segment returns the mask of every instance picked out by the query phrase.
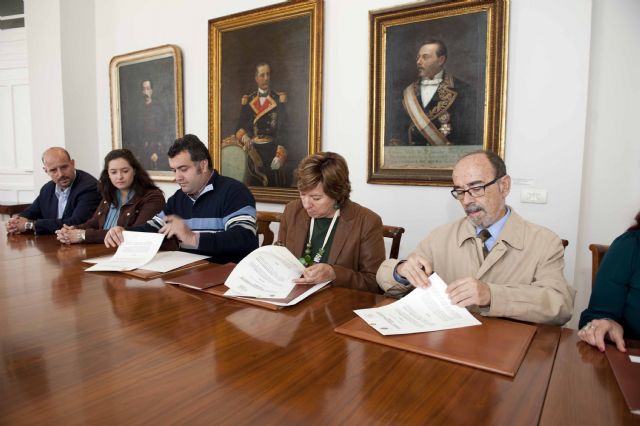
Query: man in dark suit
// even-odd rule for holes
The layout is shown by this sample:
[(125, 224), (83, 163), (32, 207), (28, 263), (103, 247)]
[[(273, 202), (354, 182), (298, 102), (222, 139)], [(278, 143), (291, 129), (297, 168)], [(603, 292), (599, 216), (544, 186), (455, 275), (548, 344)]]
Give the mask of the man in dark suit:
[(83, 171), (75, 169), (75, 163), (66, 150), (57, 146), (46, 150), (42, 156), (43, 170), (50, 176), (51, 180), (41, 188), (39, 195), (28, 209), (9, 220), (6, 225), (8, 233), (13, 234), (32, 231), (38, 234), (52, 234), (64, 225), (78, 225), (88, 220), (96, 209), (101, 199), (100, 195), (97, 191), (97, 182), (94, 177)]
[(256, 67), (255, 80), (258, 86), (256, 91), (242, 97), (240, 119), (235, 133), (237, 140), (241, 142), (251, 161), (250, 172), (252, 176), (252, 185), (265, 186), (286, 186), (284, 170), (287, 154), (282, 139), (282, 126), (285, 119), (285, 106), (287, 99), (285, 92), (277, 92), (271, 89), (270, 84), (271, 69), (268, 63), (259, 63)]
[(439, 40), (427, 40), (420, 47), (416, 60), (417, 69), (420, 78), (405, 88), (402, 95), (402, 103), (405, 119), (399, 119), (392, 123), (393, 131), (392, 137), (388, 145), (408, 145), (412, 146), (437, 145), (481, 145), (483, 141), (482, 134), (482, 122), (478, 118), (475, 92), (471, 86), (455, 77), (444, 68), (448, 53), (445, 44)]

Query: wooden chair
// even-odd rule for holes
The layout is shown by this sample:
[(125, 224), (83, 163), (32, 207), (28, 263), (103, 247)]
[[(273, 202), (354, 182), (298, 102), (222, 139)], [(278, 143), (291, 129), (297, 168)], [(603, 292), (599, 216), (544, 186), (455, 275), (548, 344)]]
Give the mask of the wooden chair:
[(262, 246), (270, 245), (273, 244), (274, 238), (274, 232), (270, 229), (270, 225), (273, 221), (279, 223), (282, 213), (277, 212), (259, 211), (257, 213), (257, 229), (258, 235), (262, 235), (263, 239)]
[(598, 270), (602, 260), (604, 256), (608, 250), (609, 246), (607, 245), (594, 244), (590, 244), (589, 249), (592, 253), (592, 288), (593, 288)]
[[(262, 246), (273, 244), (274, 238), (274, 234), (269, 225), (273, 222), (279, 223), (281, 218), (282, 213), (265, 211), (257, 211), (257, 228), (258, 234), (263, 236)], [(390, 258), (397, 258), (399, 251), (402, 235), (405, 230), (401, 227), (383, 225), (383, 237), (392, 239), (392, 243), (390, 251)]]
[(400, 244), (402, 235), (405, 231), (405, 229), (401, 227), (391, 226), (387, 225), (383, 225), (383, 236), (386, 238), (392, 238), (392, 243), (389, 258), (398, 259)]

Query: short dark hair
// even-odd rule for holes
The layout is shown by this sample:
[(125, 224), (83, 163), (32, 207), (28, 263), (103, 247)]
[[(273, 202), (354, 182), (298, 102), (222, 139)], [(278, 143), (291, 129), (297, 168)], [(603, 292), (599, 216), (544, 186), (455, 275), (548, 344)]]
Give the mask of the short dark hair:
[(262, 66), (269, 66), (271, 72), (271, 65), (267, 62), (258, 62), (255, 67), (255, 73), (256, 77), (258, 73), (258, 68)]
[(457, 162), (467, 157), (480, 154), (485, 156), (489, 161), (493, 168), (495, 172), (495, 178), (501, 177), (507, 175), (506, 166), (503, 160), (499, 155), (492, 151), (484, 150), (477, 150), (463, 155)]
[(339, 154), (332, 152), (320, 152), (310, 155), (303, 159), (296, 170), (298, 191), (309, 191), (314, 188), (321, 182), (325, 194), (334, 199), (341, 205), (349, 198), (351, 190), (348, 167), (344, 158)]
[(117, 189), (110, 180), (108, 170), (110, 161), (121, 158), (128, 162), (134, 172), (134, 177), (131, 189), (137, 194), (141, 196), (148, 191), (154, 189), (158, 189), (146, 171), (129, 149), (114, 149), (105, 156), (104, 163), (104, 167), (100, 175), (98, 186), (98, 190), (104, 200), (106, 200), (109, 204), (113, 204), (115, 200), (115, 194)]
[(169, 158), (173, 158), (181, 152), (188, 151), (192, 162), (197, 162), (204, 160), (208, 160), (208, 169), (213, 171), (213, 167), (210, 153), (203, 142), (195, 135), (191, 134), (188, 134), (180, 138), (176, 139), (169, 149), (167, 154)]
[(448, 50), (444, 42), (438, 39), (428, 39), (426, 40), (420, 44), (419, 49), (423, 46), (429, 44), (434, 44), (438, 46), (435, 53), (439, 57), (444, 56), (448, 58)]

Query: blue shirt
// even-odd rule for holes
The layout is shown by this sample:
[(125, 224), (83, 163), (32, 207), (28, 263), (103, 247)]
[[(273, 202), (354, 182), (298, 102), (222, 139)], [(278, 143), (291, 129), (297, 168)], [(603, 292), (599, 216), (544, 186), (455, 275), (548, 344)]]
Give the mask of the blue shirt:
[(58, 206), (57, 219), (62, 219), (69, 195), (70, 193), (71, 185), (64, 189), (62, 189), (56, 185), (55, 190), (55, 194), (58, 199)]
[[(498, 221), (487, 228), (486, 229), (491, 233), (491, 237), (485, 241), (485, 245), (489, 251), (493, 249), (499, 238), (497, 238), (500, 234), (507, 220), (511, 213), (509, 207), (507, 207), (507, 213)], [(476, 237), (484, 228), (476, 226)]]
[(116, 190), (116, 204), (112, 203), (106, 217), (103, 229), (110, 229), (116, 225), (119, 217), (120, 211), (122, 206), (130, 201), (134, 195), (134, 191), (129, 191), (126, 198), (123, 203), (121, 199), (121, 192)]

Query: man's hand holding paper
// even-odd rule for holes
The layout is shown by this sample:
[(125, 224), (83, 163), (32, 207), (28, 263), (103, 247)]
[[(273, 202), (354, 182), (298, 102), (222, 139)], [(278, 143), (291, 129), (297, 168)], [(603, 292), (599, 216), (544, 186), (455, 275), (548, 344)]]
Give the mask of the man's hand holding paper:
[[(481, 306), (489, 306), (491, 299), (491, 294), (489, 286), (485, 283), (472, 277), (467, 277), (451, 282), (447, 287), (446, 292), (452, 304), (462, 307), (474, 305)], [(398, 265), (396, 272), (408, 280), (411, 284), (417, 288), (428, 288), (430, 284), (429, 277), (433, 271), (431, 264), (427, 259), (414, 253), (408, 257), (406, 261)]]
[(397, 273), (408, 280), (413, 285), (418, 288), (427, 288), (429, 285), (429, 276), (432, 274), (433, 270), (431, 263), (425, 258), (414, 253), (408, 257), (406, 261), (398, 265), (397, 269)]
[(192, 231), (183, 219), (175, 215), (170, 215), (165, 218), (165, 224), (158, 232), (165, 235), (168, 239), (175, 236), (180, 242), (190, 247), (198, 247), (198, 234)]
[(430, 278), (431, 285), (426, 288), (417, 288), (404, 298), (393, 303), (379, 308), (364, 309), (353, 311), (379, 332), (384, 335), (406, 334), (450, 329), (482, 324), (464, 308), (452, 304), (446, 292), (447, 286), (435, 272)]

